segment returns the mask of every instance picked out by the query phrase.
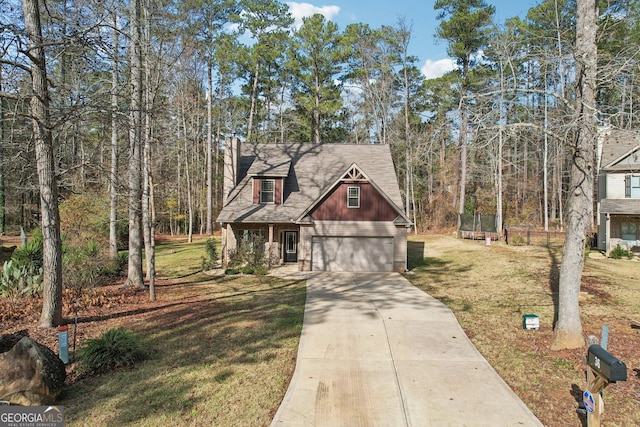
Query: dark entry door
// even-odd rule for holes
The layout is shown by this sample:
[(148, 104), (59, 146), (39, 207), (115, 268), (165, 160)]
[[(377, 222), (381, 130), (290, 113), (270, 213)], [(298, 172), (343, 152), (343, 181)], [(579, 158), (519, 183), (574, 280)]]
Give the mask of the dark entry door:
[(284, 247), (284, 262), (289, 263), (293, 262), (297, 262), (297, 253), (298, 233), (294, 231), (288, 231), (284, 233), (284, 238), (285, 242)]

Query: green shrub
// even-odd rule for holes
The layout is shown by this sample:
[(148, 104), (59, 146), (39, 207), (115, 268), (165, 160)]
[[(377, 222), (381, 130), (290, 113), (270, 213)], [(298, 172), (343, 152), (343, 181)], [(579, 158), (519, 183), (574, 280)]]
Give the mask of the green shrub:
[(129, 232), (128, 221), (118, 221), (116, 224), (116, 238), (117, 246), (118, 250), (128, 250)]
[(117, 277), (122, 276), (126, 273), (128, 266), (128, 251), (119, 252), (118, 253), (115, 259), (109, 259), (105, 260), (99, 264), (98, 269), (98, 275), (102, 277), (106, 280), (110, 277)]
[(98, 242), (94, 240), (89, 240), (91, 241), (88, 241), (84, 249), (85, 249), (86, 255), (89, 257), (98, 257), (100, 254), (101, 250), (100, 246)]
[(228, 268), (225, 270), (225, 274), (228, 275), (236, 275), (240, 273), (240, 270), (235, 268)]
[(130, 366), (139, 361), (146, 359), (147, 353), (143, 348), (138, 336), (122, 327), (108, 330), (100, 337), (86, 340), (83, 344), (79, 351), (80, 360), (79, 365), (80, 371), (86, 373), (102, 373), (114, 369)]
[(16, 268), (34, 268), (36, 271), (43, 266), (43, 239), (41, 229), (38, 228), (32, 232), (32, 236), (27, 242), (27, 243), (16, 248), (13, 253), (12, 258)]
[(631, 259), (633, 258), (633, 253), (623, 248), (618, 245), (615, 249), (611, 250), (609, 256), (614, 259), (620, 259), (624, 258)]
[(65, 288), (74, 290), (77, 296), (81, 295), (85, 289), (103, 285), (108, 281), (110, 277), (118, 273), (120, 265), (118, 260), (114, 261), (105, 256), (99, 242), (90, 239), (84, 246), (76, 247), (65, 245), (62, 261), (62, 271)]
[(519, 235), (514, 235), (510, 240), (510, 244), (514, 245), (515, 246), (522, 246), (525, 244), (525, 240), (523, 236)]
[(202, 270), (204, 271), (211, 270), (217, 267), (218, 256), (216, 244), (215, 240), (212, 238), (208, 238), (205, 244), (205, 249), (206, 257), (202, 257)]
[(241, 269), (241, 272), (244, 274), (250, 275), (254, 273), (254, 269), (252, 267), (246, 266)]
[(228, 260), (227, 262), (230, 268), (233, 268), (238, 267), (244, 264), (244, 254), (242, 250), (230, 250), (228, 254)]
[(229, 252), (228, 259), (228, 265), (231, 267), (240, 267), (245, 266), (252, 267), (253, 269), (267, 266), (268, 262), (264, 239), (260, 237), (256, 237), (248, 241), (240, 241), (236, 250)]
[(265, 267), (259, 267), (255, 269), (254, 272), (255, 275), (267, 275), (268, 273), (268, 269)]
[(121, 274), (127, 271), (128, 267), (128, 251), (120, 251), (122, 252), (118, 252), (118, 254), (114, 262), (115, 262), (116, 266), (116, 271), (120, 274)]
[(265, 244), (264, 239), (260, 238), (255, 238), (251, 243), (246, 245), (247, 247), (245, 251), (246, 254), (245, 257), (246, 264), (254, 269), (260, 267), (266, 266), (267, 262), (267, 254), (265, 248)]
[(88, 289), (104, 285), (108, 283), (116, 276), (120, 276), (127, 270), (128, 264), (128, 252), (119, 252), (116, 258), (112, 259), (105, 254), (100, 242), (90, 240), (84, 245), (80, 247), (65, 245), (62, 260), (62, 271), (64, 287), (73, 291), (75, 297), (80, 297)]
[(40, 294), (42, 290), (42, 274), (43, 272), (41, 267), (36, 270), (34, 266), (19, 266), (12, 260), (7, 260), (4, 264), (0, 273), (0, 296), (10, 299), (15, 302), (22, 296), (28, 296)]

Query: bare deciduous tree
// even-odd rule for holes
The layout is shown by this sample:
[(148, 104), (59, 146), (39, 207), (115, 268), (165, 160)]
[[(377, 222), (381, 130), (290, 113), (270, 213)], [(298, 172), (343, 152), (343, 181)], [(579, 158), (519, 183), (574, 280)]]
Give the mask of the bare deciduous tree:
[(597, 25), (597, 4), (595, 0), (577, 0), (576, 67), (576, 138), (572, 146), (571, 179), (567, 204), (567, 229), (560, 272), (558, 307), (558, 318), (554, 330), (552, 349), (561, 349), (578, 348), (584, 345), (578, 298), (584, 262), (586, 235), (592, 225), (593, 211), (593, 187), (596, 133), (595, 124), (595, 100), (597, 85), (597, 47), (596, 43)]

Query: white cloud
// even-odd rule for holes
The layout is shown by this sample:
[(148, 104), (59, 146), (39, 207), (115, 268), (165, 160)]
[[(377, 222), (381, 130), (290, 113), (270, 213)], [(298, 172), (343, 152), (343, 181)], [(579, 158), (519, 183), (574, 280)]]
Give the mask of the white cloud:
[(240, 25), (237, 23), (227, 23), (226, 27), (225, 25), (226, 32), (231, 33), (237, 32), (239, 29)]
[(434, 61), (430, 60), (426, 60), (425, 64), (422, 66), (421, 70), (426, 79), (431, 79), (439, 77), (455, 69), (456, 65), (455, 60), (450, 58), (447, 58)]
[(296, 29), (300, 28), (303, 18), (312, 16), (315, 14), (321, 14), (328, 20), (329, 20), (338, 15), (340, 11), (340, 7), (335, 5), (325, 6), (317, 6), (307, 3), (287, 2), (286, 4), (289, 6), (290, 12), (295, 20), (294, 25)]

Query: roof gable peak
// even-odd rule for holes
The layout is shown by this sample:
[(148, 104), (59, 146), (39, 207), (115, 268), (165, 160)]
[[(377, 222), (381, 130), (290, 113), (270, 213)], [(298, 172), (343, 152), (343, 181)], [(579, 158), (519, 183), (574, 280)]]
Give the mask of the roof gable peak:
[(354, 162), (347, 169), (339, 178), (326, 188), (322, 194), (306, 208), (304, 212), (297, 218), (296, 223), (302, 223), (308, 220), (313, 221), (308, 215), (333, 189), (342, 182), (348, 181), (351, 182), (356, 181), (369, 183), (391, 206), (400, 216), (393, 222), (397, 225), (402, 224), (411, 224), (411, 222), (399, 206), (395, 204), (391, 199), (374, 181), (370, 179), (368, 175), (362, 171), (358, 165)]
[(356, 163), (353, 163), (348, 169), (344, 175), (342, 176), (341, 181), (369, 181), (368, 177), (367, 177), (357, 165)]

